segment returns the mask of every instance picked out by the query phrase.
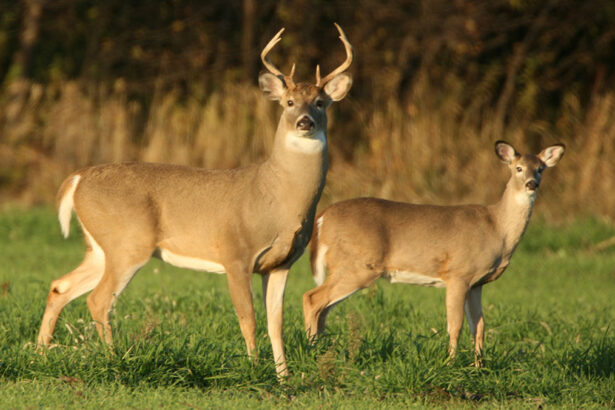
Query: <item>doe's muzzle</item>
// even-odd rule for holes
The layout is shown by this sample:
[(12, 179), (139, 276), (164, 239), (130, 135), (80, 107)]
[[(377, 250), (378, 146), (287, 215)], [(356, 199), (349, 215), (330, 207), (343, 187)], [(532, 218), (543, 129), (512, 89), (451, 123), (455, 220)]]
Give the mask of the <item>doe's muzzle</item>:
[(535, 180), (531, 180), (527, 182), (526, 185), (527, 188), (532, 191), (536, 190), (538, 188), (538, 184)]

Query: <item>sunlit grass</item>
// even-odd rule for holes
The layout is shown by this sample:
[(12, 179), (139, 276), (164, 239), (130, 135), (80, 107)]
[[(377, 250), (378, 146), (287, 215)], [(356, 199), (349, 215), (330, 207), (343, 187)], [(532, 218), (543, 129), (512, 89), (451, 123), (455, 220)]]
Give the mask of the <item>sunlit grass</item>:
[(329, 316), (327, 334), (312, 347), (304, 337), (300, 295), (314, 286), (305, 257), (291, 271), (285, 299), (285, 342), (291, 375), (282, 385), (276, 379), (266, 327), (259, 277), (254, 278), (260, 359), (253, 363), (248, 359), (224, 277), (174, 268), (155, 259), (146, 265), (120, 297), (112, 316), (115, 346), (110, 352), (98, 339), (83, 297), (73, 302), (62, 312), (53, 341), (57, 346), (41, 354), (33, 346), (51, 280), (72, 269), (81, 260), (84, 246), (76, 228), (67, 241), (61, 238), (55, 217), (47, 208), (25, 212), (10, 212), (0, 215), (0, 389), (3, 407), (140, 407), (270, 407), (275, 405), (325, 407), (471, 406), (478, 404), (535, 408), (542, 404), (578, 407), (615, 405), (615, 300), (615, 248), (594, 251), (594, 245), (615, 235), (615, 228), (591, 219), (560, 227), (539, 223), (531, 225), (505, 276), (484, 288), (483, 301), (487, 329), (485, 368), (473, 369), (472, 345), (466, 328), (462, 336), (459, 358), (453, 363), (446, 362), (447, 337), (443, 290), (377, 282), (376, 286), (358, 293), (334, 309)]

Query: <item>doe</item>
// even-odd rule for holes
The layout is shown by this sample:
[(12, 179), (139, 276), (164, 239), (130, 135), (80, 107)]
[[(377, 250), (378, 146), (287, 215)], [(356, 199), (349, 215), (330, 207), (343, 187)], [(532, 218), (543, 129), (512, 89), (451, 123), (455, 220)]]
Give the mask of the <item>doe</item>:
[(552, 145), (536, 155), (520, 155), (511, 144), (499, 140), (495, 145), (496, 155), (510, 167), (511, 175), (500, 201), (488, 206), (476, 205), (440, 206), (403, 203), (373, 198), (357, 198), (337, 203), (327, 208), (318, 216), (311, 244), (311, 262), (314, 279), (319, 286), (303, 295), (303, 304), (306, 332), (311, 339), (324, 331), (326, 317), (331, 308), (360, 289), (371, 286), (379, 277), (393, 282), (446, 288), (446, 309), (450, 357), (454, 359), (464, 317), (464, 308), (471, 333), (474, 337), (475, 365), (480, 367), (483, 350), (484, 326), (481, 302), (482, 285), (498, 279), (506, 268), (529, 222), (543, 170), (557, 164), (566, 149), (563, 144)]

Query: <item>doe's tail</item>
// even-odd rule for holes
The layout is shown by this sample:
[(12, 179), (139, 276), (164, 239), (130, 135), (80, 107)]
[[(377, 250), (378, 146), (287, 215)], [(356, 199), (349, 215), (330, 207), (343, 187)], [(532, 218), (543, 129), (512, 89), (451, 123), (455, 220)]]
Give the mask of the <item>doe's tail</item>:
[(320, 240), (324, 215), (322, 213), (316, 220), (315, 227), (312, 234), (310, 249), (310, 260), (313, 278), (316, 284), (319, 286), (323, 284), (326, 278), (326, 260), (325, 258), (328, 247)]

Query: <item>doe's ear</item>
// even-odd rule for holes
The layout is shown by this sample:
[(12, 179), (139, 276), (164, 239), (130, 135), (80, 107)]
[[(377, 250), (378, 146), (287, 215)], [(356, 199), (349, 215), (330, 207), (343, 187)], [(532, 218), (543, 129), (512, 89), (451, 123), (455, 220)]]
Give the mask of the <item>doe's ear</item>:
[(512, 162), (516, 158), (520, 156), (520, 155), (512, 145), (504, 141), (500, 140), (495, 143), (495, 151), (497, 156), (504, 162), (508, 164)]
[(259, 86), (266, 98), (276, 101), (281, 99), (286, 90), (286, 86), (283, 80), (271, 73), (266, 72), (259, 75)]
[(324, 92), (330, 97), (332, 101), (340, 101), (346, 96), (352, 85), (352, 78), (349, 74), (343, 73), (334, 77), (325, 84), (324, 88)]
[(552, 167), (556, 165), (559, 161), (563, 155), (565, 150), (565, 145), (560, 143), (546, 148), (538, 154), (539, 159), (543, 161), (547, 167)]

